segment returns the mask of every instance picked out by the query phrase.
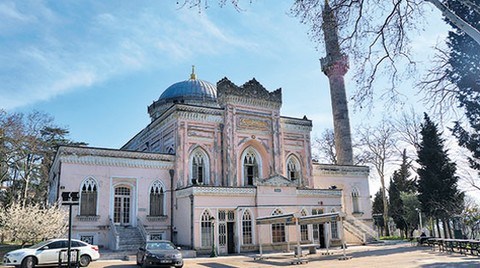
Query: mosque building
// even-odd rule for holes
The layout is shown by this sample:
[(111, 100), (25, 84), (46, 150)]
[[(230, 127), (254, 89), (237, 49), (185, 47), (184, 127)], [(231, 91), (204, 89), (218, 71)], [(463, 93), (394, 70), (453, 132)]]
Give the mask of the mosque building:
[[(193, 70), (190, 79), (170, 85), (148, 108), (151, 122), (120, 149), (63, 146), (58, 149), (49, 178), (49, 202), (61, 201), (63, 192), (79, 192), (80, 204), (73, 209), (73, 237), (112, 250), (134, 250), (145, 240), (167, 239), (182, 247), (194, 250), (199, 254), (210, 252), (213, 245), (220, 255), (258, 250), (260, 242), (264, 249), (284, 249), (293, 241), (299, 240), (303, 243), (316, 243), (321, 246), (339, 244), (343, 236), (350, 243), (364, 243), (373, 238), (367, 166), (320, 164), (312, 160), (311, 145), (312, 121), (306, 117), (294, 118), (280, 115), (282, 100), (282, 90), (267, 91), (255, 78), (238, 87), (226, 77), (214, 84), (198, 79)], [(299, 216), (316, 215), (340, 211), (344, 220), (318, 224), (301, 225), (297, 233), (294, 226), (283, 223), (259, 225), (256, 219), (292, 213)]]

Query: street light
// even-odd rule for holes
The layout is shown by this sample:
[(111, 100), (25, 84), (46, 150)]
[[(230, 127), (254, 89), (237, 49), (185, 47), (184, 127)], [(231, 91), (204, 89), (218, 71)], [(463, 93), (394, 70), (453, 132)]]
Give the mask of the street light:
[(215, 219), (212, 215), (209, 219), (211, 223), (212, 242), (212, 250), (210, 256), (211, 257), (217, 257), (217, 255), (215, 247), (215, 235), (214, 233), (215, 229), (214, 227), (215, 223)]
[(419, 215), (420, 232), (422, 232), (423, 228), (422, 224), (422, 220), (421, 209), (417, 208), (414, 210), (418, 211)]

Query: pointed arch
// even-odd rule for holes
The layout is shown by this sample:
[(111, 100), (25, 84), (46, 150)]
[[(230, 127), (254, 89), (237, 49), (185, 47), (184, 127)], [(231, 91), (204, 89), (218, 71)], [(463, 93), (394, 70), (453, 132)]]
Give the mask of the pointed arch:
[(210, 184), (210, 174), (209, 169), (210, 163), (208, 155), (204, 149), (199, 146), (192, 151), (189, 158), (190, 160), (190, 184)]
[(246, 245), (251, 244), (253, 244), (253, 234), (252, 229), (253, 231), (252, 224), (252, 215), (249, 209), (246, 209), (243, 214), (242, 219), (242, 244)]
[[(286, 241), (285, 228), (285, 224), (283, 223), (275, 223), (277, 224), (272, 224), (271, 227), (272, 243), (281, 243)], [(272, 213), (271, 215), (282, 215), (283, 213), (282, 209), (276, 208)]]
[(241, 158), (242, 168), (242, 175), (243, 183), (242, 181), (243, 186), (247, 186), (254, 185), (255, 179), (262, 176), (262, 160), (260, 154), (254, 147), (250, 146), (243, 151)]
[[(301, 242), (302, 241), (308, 241), (309, 239), (308, 225), (304, 224), (305, 225), (300, 225)], [(302, 217), (305, 216), (309, 215), (308, 214), (306, 209), (302, 209), (300, 214), (301, 214)]]
[(156, 180), (151, 184), (149, 192), (150, 201), (149, 202), (149, 216), (164, 216), (165, 214), (165, 195), (166, 189), (164, 185), (160, 180)]
[(201, 215), (201, 246), (203, 247), (207, 247), (212, 246), (213, 241), (212, 239), (213, 227), (212, 223), (213, 217), (210, 211), (206, 209), (205, 209)]
[[(338, 228), (338, 222), (336, 221), (332, 221), (331, 224), (331, 238), (334, 239), (339, 239)], [(332, 208), (331, 211), (332, 213), (336, 212), (334, 208)]]
[(80, 190), (80, 216), (97, 216), (98, 191), (98, 184), (94, 177), (88, 177), (81, 183)]
[(287, 159), (286, 165), (287, 169), (287, 178), (291, 180), (292, 181), (300, 182), (302, 173), (301, 170), (301, 163), (299, 159), (296, 155), (292, 154), (290, 154)]

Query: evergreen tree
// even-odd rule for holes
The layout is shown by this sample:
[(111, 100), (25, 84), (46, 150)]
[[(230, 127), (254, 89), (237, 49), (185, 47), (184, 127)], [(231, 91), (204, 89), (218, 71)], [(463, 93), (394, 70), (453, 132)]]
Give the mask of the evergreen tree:
[(396, 224), (397, 228), (401, 229), (406, 236), (408, 236), (408, 229), (409, 225), (407, 224), (405, 208), (402, 198), (402, 193), (406, 193), (410, 194), (415, 193), (415, 181), (410, 179), (411, 173), (410, 174), (411, 163), (406, 154), (406, 150), (404, 150), (402, 154), (402, 162), (398, 170), (394, 171), (394, 172), (390, 181), (388, 192), (389, 194), (389, 214), (392, 218)]
[(390, 179), (390, 183), (388, 191), (389, 197), (389, 215), (393, 220), (396, 225), (396, 227), (402, 230), (402, 236), (407, 234), (406, 226), (407, 227), (404, 216), (405, 215), (404, 206), (403, 202), (401, 198), (401, 193), (396, 183), (395, 179), (397, 178), (393, 177)]
[[(418, 152), (418, 163), (421, 165), (417, 172), (419, 176), (418, 183), (419, 200), (421, 203), (422, 211), (428, 216), (437, 219), (437, 228), (439, 232), (438, 220), (448, 220), (449, 216), (457, 212), (462, 207), (464, 195), (457, 188), (458, 177), (455, 175), (456, 169), (455, 163), (451, 162), (445, 149), (443, 144), (444, 140), (442, 139), (437, 127), (425, 113), (421, 133), (422, 140)], [(446, 232), (444, 227), (445, 237)]]
[[(472, 168), (480, 171), (480, 131), (480, 45), (472, 38), (447, 20), (455, 30), (449, 32), (447, 44), (450, 49), (448, 64), (449, 68), (445, 69), (445, 73), (448, 77), (449, 81), (456, 85), (457, 89), (457, 96), (460, 107), (464, 108), (466, 116), (470, 126), (470, 129), (463, 127), (460, 122), (456, 122), (453, 132), (458, 139), (459, 145), (471, 151), (472, 155), (469, 159)], [(480, 13), (457, 0), (447, 0), (446, 3), (452, 11), (473, 27), (480, 31)]]
[(372, 212), (374, 220), (374, 224), (381, 230), (380, 233), (383, 233), (384, 225), (384, 220), (383, 216), (384, 210), (383, 199), (383, 195), (381, 189), (379, 189), (375, 194), (372, 206)]
[(404, 149), (402, 153), (402, 162), (399, 169), (393, 172), (393, 179), (397, 187), (400, 192), (411, 193), (417, 192), (416, 191), (415, 179), (410, 179), (411, 175), (410, 168), (411, 170), (411, 160), (408, 159), (407, 153), (405, 149)]

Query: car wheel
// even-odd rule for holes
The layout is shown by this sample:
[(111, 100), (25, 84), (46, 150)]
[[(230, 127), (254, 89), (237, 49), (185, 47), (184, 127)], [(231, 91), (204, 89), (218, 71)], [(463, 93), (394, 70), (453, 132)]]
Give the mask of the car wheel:
[(91, 260), (90, 256), (86, 255), (82, 255), (80, 258), (79, 263), (81, 267), (87, 267), (91, 261)]
[(29, 257), (24, 258), (21, 265), (21, 268), (31, 268), (35, 267), (36, 261), (37, 260), (33, 257), (31, 256), (27, 256)]

